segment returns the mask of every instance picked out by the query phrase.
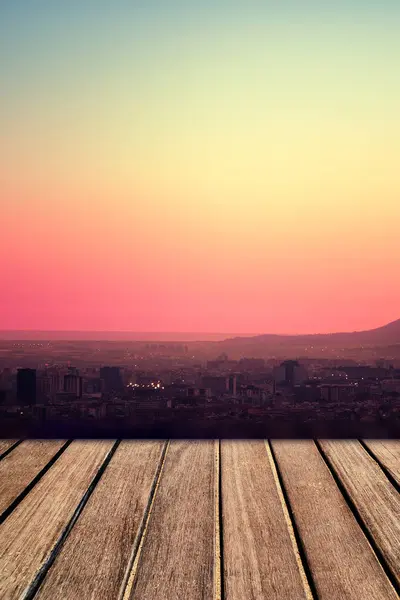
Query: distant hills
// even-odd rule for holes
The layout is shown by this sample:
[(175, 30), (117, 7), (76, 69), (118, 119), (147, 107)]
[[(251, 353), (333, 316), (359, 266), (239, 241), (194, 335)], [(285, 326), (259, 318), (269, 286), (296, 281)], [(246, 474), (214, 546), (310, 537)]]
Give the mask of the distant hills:
[(308, 341), (326, 341), (341, 340), (358, 341), (371, 340), (372, 343), (378, 340), (384, 343), (400, 343), (400, 318), (383, 326), (369, 330), (349, 332), (342, 332), (323, 334), (306, 334), (294, 335), (272, 334), (262, 334), (254, 336), (244, 337), (236, 337), (223, 341), (230, 341), (237, 340), (243, 343), (245, 340), (260, 341), (265, 341), (281, 339), (293, 342), (301, 340)]
[(101, 331), (0, 331), (0, 340), (53, 341), (126, 341), (195, 343), (193, 342), (210, 343), (217, 352), (237, 352), (255, 356), (260, 355), (267, 350), (276, 350), (311, 348), (352, 348), (364, 346), (388, 346), (400, 343), (400, 319), (380, 327), (365, 331), (343, 332), (327, 334), (311, 334), (291, 335), (265, 334), (257, 335), (213, 333), (179, 332), (123, 332)]
[(371, 330), (325, 334), (282, 335), (274, 334), (265, 334), (247, 337), (234, 337), (217, 343), (221, 351), (228, 352), (228, 351), (235, 352), (239, 351), (255, 356), (268, 349), (278, 349), (283, 351), (287, 348), (296, 348), (300, 349), (307, 348), (312, 348), (319, 349), (324, 347), (331, 348), (354, 348), (364, 346), (380, 346), (385, 347), (400, 343), (400, 319)]

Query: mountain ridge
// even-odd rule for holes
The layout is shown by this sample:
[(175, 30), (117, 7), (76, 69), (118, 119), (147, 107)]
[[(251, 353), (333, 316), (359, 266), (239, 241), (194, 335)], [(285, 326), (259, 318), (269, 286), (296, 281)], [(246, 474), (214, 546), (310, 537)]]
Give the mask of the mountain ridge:
[(372, 329), (347, 332), (320, 333), (296, 334), (270, 334), (272, 333), (258, 334), (253, 336), (226, 338), (223, 342), (239, 340), (241, 341), (250, 340), (276, 339), (279, 338), (292, 341), (302, 338), (316, 338), (320, 339), (325, 337), (330, 338), (337, 338), (345, 336), (360, 336), (364, 337), (375, 336), (379, 337), (382, 334), (389, 333), (389, 335), (398, 337), (400, 342), (400, 319), (397, 319), (386, 324)]

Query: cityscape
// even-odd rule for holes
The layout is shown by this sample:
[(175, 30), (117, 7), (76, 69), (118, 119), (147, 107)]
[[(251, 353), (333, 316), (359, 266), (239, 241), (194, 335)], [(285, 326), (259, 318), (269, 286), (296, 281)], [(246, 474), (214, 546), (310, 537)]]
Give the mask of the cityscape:
[[(261, 438), (271, 436), (287, 438), (322, 437), (398, 437), (400, 430), (400, 345), (343, 348), (327, 347), (324, 340), (309, 342), (296, 357), (302, 337), (294, 338), (296, 346), (285, 348), (289, 356), (276, 354), (269, 344), (258, 356), (240, 356), (233, 350), (232, 343), (239, 344), (239, 354), (249, 347), (249, 338), (239, 338), (214, 342), (79, 341), (51, 340), (1, 340), (0, 345), (0, 424), (2, 436), (56, 437), (64, 434), (76, 437), (189, 438)], [(229, 345), (235, 356), (218, 350)], [(389, 329), (381, 328), (386, 332), (399, 325), (396, 321)], [(312, 348), (316, 356), (309, 355)]]

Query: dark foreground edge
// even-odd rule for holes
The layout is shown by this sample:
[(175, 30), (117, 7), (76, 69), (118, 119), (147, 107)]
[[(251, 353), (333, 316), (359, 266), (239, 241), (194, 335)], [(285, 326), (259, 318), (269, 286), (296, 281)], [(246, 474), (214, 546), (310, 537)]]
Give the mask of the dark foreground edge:
[(0, 420), (0, 438), (63, 439), (79, 438), (84, 439), (246, 439), (264, 439), (268, 438), (281, 439), (341, 439), (358, 438), (381, 439), (400, 439), (400, 419), (383, 422), (355, 422), (351, 421), (305, 422), (288, 420), (270, 420), (266, 422), (233, 422), (220, 420), (215, 422), (189, 421), (128, 425), (121, 421), (112, 420), (106, 421), (50, 421), (37, 423), (5, 420)]

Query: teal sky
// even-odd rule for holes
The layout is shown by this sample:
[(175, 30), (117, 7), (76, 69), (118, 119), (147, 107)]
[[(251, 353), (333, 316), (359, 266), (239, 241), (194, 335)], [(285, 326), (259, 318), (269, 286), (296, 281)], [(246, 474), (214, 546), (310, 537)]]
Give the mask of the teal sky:
[[(79, 99), (91, 85), (94, 92), (101, 92), (101, 78), (114, 75), (118, 87), (123, 79), (137, 79), (138, 89), (144, 78), (153, 78), (152, 87), (165, 83), (174, 91), (174, 73), (181, 68), (180, 78), (190, 81), (190, 72), (200, 66), (206, 83), (211, 71), (221, 66), (228, 76), (234, 67), (236, 76), (241, 69), (258, 79), (260, 89), (265, 87), (271, 77), (269, 92), (284, 77), (291, 77), (293, 90), (299, 103), (303, 98), (308, 105), (316, 92), (314, 105), (322, 106), (319, 95), (328, 92), (323, 98), (354, 94), (358, 104), (374, 104), (376, 119), (381, 111), (393, 110), (398, 103), (399, 81), (397, 74), (400, 57), (400, 3), (393, 0), (377, 2), (354, 0), (331, 2), (291, 0), (272, 1), (252, 0), (245, 1), (223, 0), (196, 2), (189, 0), (106, 1), (72, 0), (16, 0), (0, 4), (0, 70), (3, 90), (0, 123), (9, 121), (11, 112), (21, 105), (27, 110), (27, 96), (34, 102), (44, 102), (51, 111), (52, 92), (56, 90), (72, 95), (70, 85)], [(320, 90), (310, 89), (310, 77), (320, 77)], [(347, 84), (353, 81), (353, 91)], [(273, 102), (274, 94), (268, 94)], [(168, 75), (173, 81), (166, 82)]]

